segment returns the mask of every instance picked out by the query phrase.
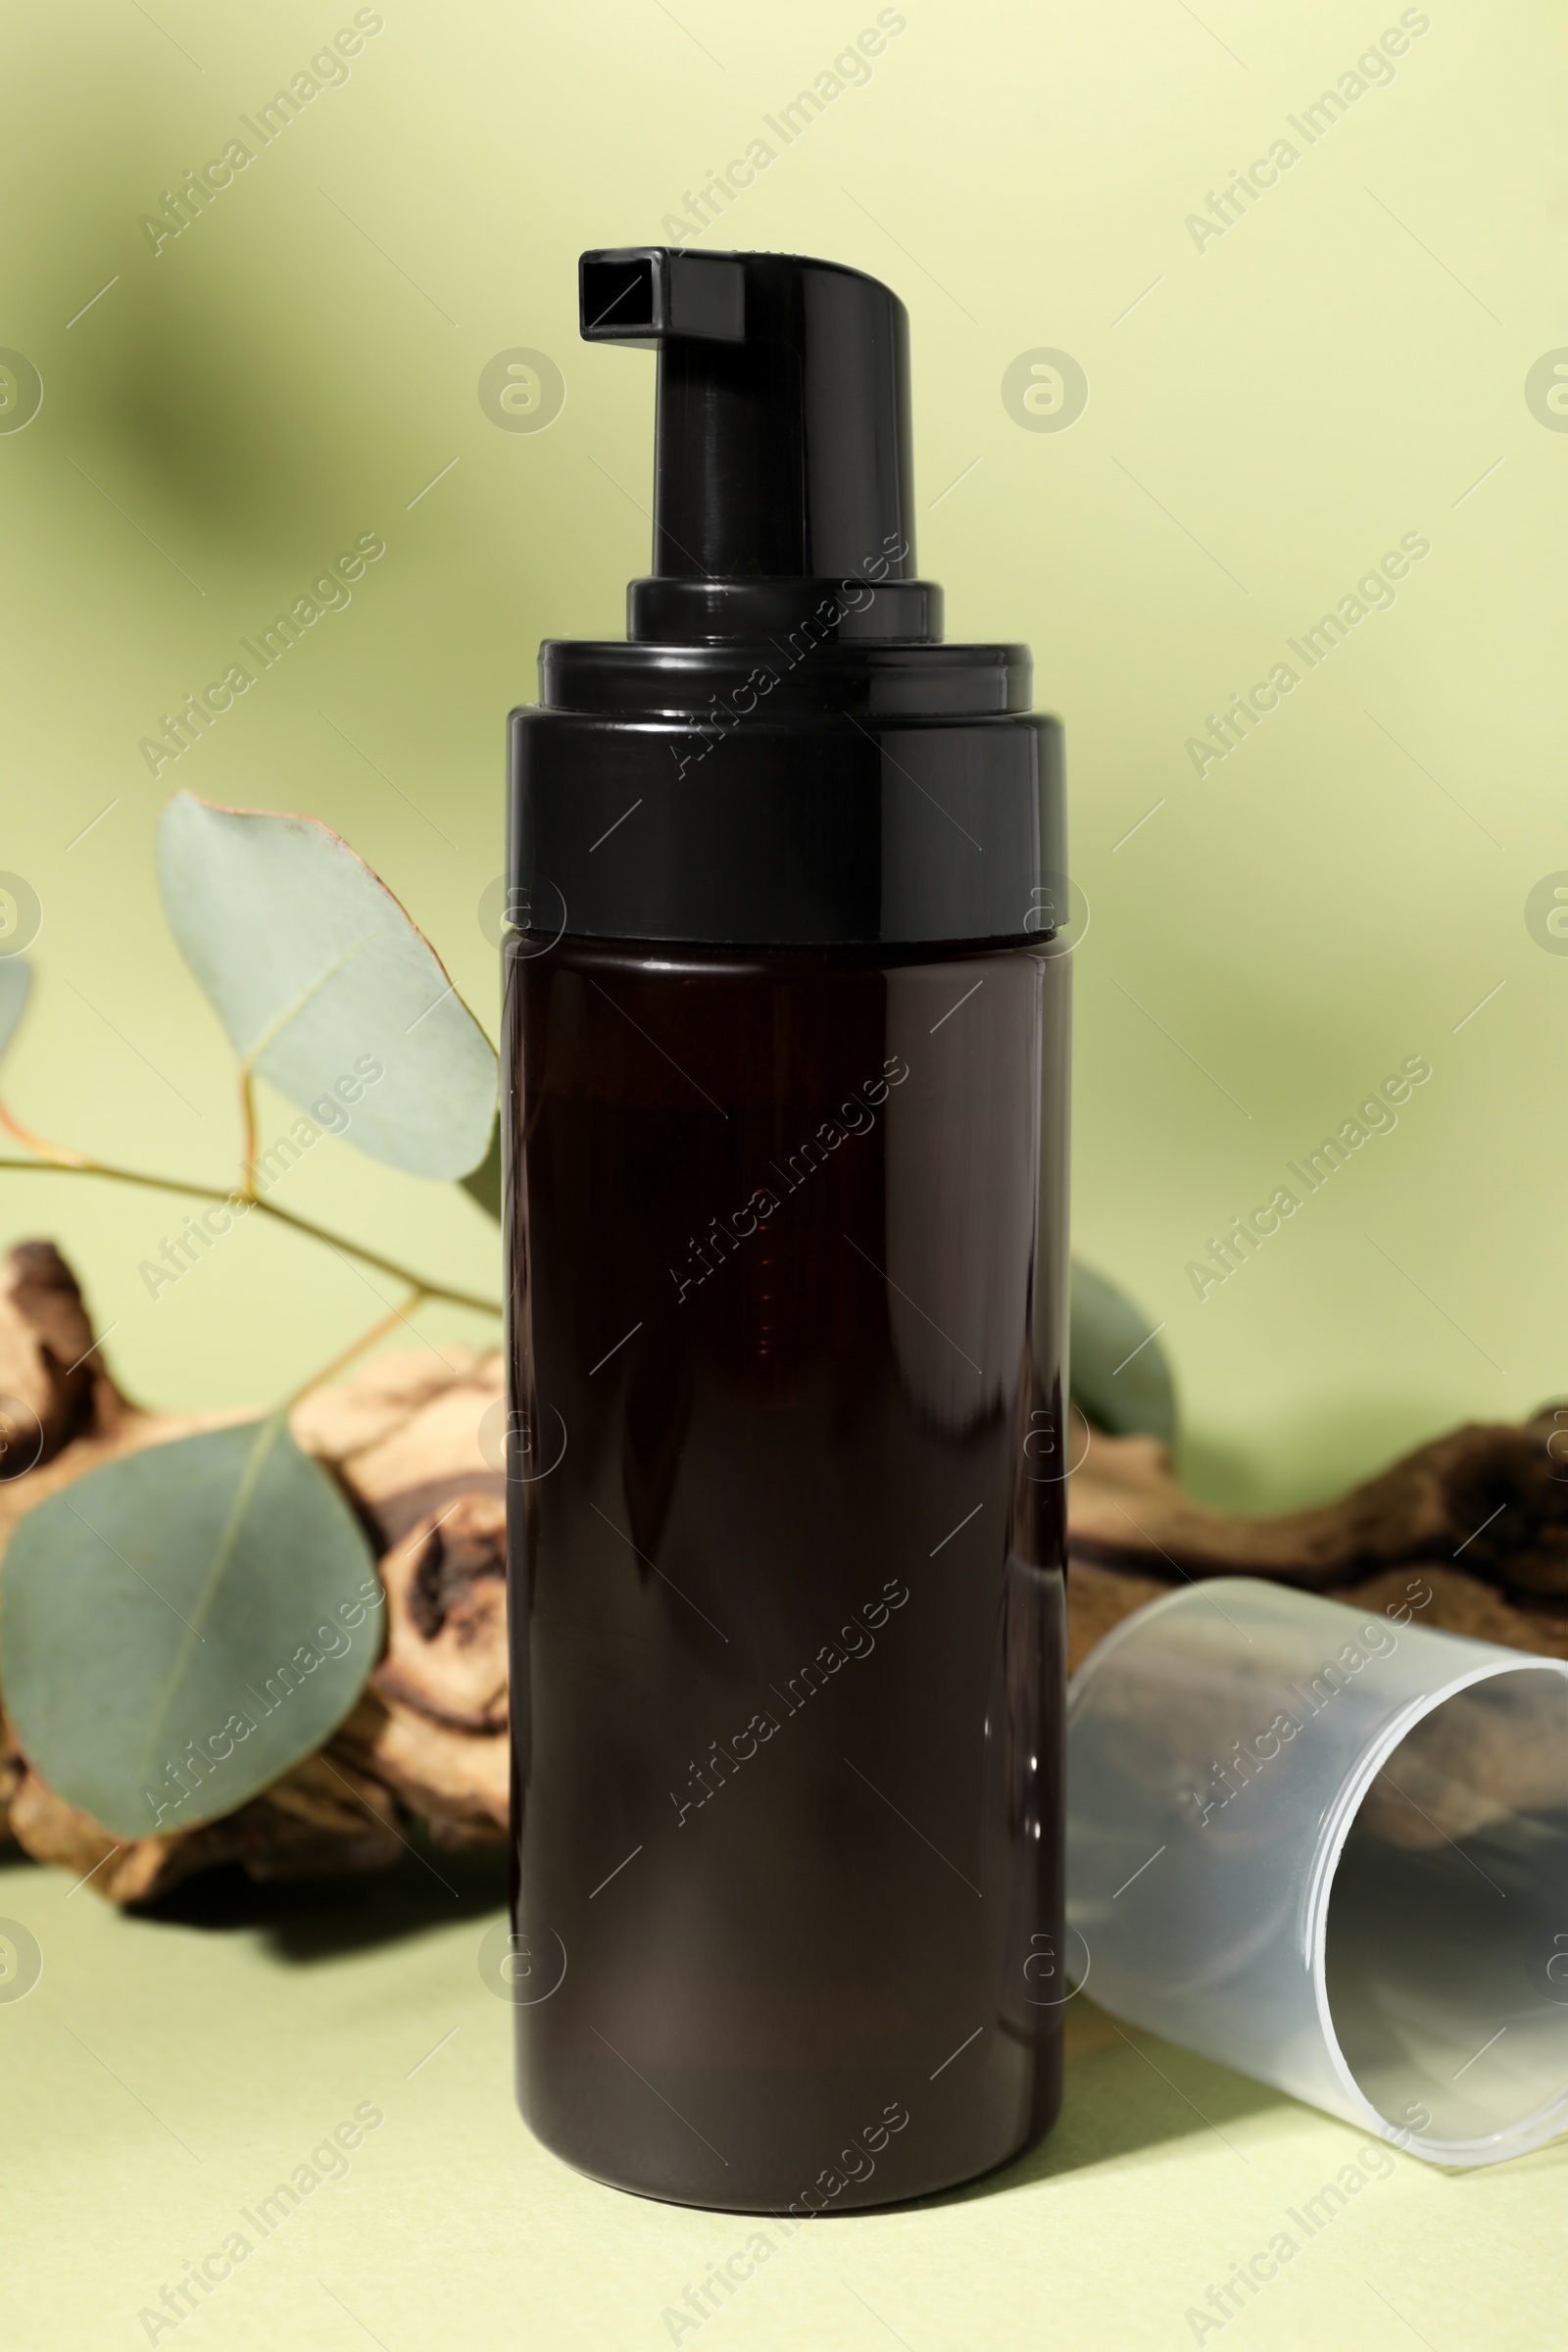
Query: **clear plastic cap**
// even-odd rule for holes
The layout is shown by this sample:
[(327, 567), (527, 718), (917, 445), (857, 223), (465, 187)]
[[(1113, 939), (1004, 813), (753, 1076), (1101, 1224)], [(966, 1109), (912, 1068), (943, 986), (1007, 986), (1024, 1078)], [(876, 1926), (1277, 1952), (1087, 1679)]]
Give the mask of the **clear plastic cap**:
[(1253, 1579), (1217, 1579), (1181, 1589), (1133, 1614), (1093, 1651), (1068, 1688), (1068, 1921), (1088, 1949), (1079, 1964), (1096, 1999), (1110, 2012), (1268, 2082), (1441, 2165), (1493, 2163), (1539, 2146), (1568, 2127), (1568, 1664), (1422, 1626), (1431, 1589), (1413, 1573), (1402, 1601), (1363, 1611)]

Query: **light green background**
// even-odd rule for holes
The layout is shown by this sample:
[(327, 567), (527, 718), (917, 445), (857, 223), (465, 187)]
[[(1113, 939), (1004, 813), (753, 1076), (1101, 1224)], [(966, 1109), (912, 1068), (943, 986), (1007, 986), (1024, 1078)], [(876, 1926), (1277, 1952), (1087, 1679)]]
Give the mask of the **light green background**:
[[(1078, 962), (1075, 1216), (1078, 1247), (1165, 1322), (1203, 1489), (1268, 1502), (1322, 1492), (1460, 1416), (1517, 1416), (1561, 1386), (1563, 1014), (1568, 966), (1526, 933), (1529, 889), (1568, 861), (1563, 794), (1562, 488), (1568, 442), (1527, 410), (1526, 371), (1567, 337), (1561, 6), (1431, 7), (1429, 30), (1235, 226), (1198, 251), (1185, 218), (1273, 140), (1400, 15), (1396, 7), (1122, 0), (1115, 7), (914, 5), (873, 69), (787, 149), (763, 127), (877, 12), (626, 0), (591, 9), (386, 7), (384, 30), (181, 236), (152, 254), (138, 220), (301, 68), (351, 11), (94, 1), (18, 22), (0, 165), (14, 235), (3, 331), (43, 372), (42, 413), (0, 445), (6, 581), (3, 865), (41, 895), (40, 996), (7, 1080), (22, 1117), (107, 1155), (225, 1179), (234, 1152), (225, 1051), (161, 925), (150, 850), (164, 790), (314, 811), (343, 831), (402, 896), (492, 1027), (498, 992), (475, 904), (500, 865), (503, 725), (545, 633), (619, 633), (623, 583), (648, 562), (653, 363), (576, 339), (574, 257), (583, 245), (656, 239), (709, 173), (761, 134), (783, 150), (703, 240), (827, 253), (888, 277), (912, 312), (920, 567), (947, 584), (954, 635), (1024, 637), (1070, 744), (1072, 867), (1094, 914)], [(122, 1376), (160, 1405), (237, 1404), (300, 1379), (380, 1310), (361, 1275), (255, 1220), (155, 1305), (136, 1272), (171, 1227), (156, 1198), (44, 1179), (9, 1182), (5, 1231), (56, 1233), (81, 1268)], [(327, 1141), (290, 1180), (289, 1200), (470, 1287), (494, 1280), (494, 1235), (466, 1200), (394, 1178)], [(1200, 1302), (1183, 1268), (1410, 1053), (1432, 1060), (1433, 1081), (1243, 1272)], [(136, 743), (366, 528), (388, 544), (356, 591), (156, 784)], [(1185, 742), (1410, 530), (1433, 554), (1247, 742), (1199, 780)], [(475, 392), (485, 363), (519, 344), (559, 362), (568, 397), (546, 432), (498, 430)], [(1003, 370), (1042, 345), (1075, 355), (1092, 391), (1070, 430), (1023, 431), (1001, 403)], [(428, 1335), (480, 1341), (486, 1327), (432, 1310)]]
[[(954, 635), (1026, 637), (1070, 745), (1074, 873), (1094, 912), (1078, 960), (1077, 1245), (1161, 1320), (1185, 1394), (1189, 1472), (1209, 1493), (1272, 1503), (1325, 1491), (1460, 1416), (1516, 1416), (1561, 1386), (1564, 961), (1527, 935), (1526, 895), (1568, 860), (1562, 771), (1562, 436), (1525, 407), (1527, 369), (1567, 338), (1562, 8), (1432, 4), (1430, 30), (1239, 224), (1200, 253), (1183, 221), (1398, 18), (1397, 8), (1227, 0), (911, 6), (868, 84), (840, 96), (703, 240), (830, 254), (889, 278), (911, 309), (921, 570), (947, 583)], [(576, 341), (574, 256), (584, 246), (660, 238), (664, 219), (874, 19), (871, 6), (637, 0), (557, 9), (387, 4), (385, 29), (195, 225), (154, 257), (137, 220), (314, 55), (350, 10), (91, 0), (12, 23), (0, 170), (11, 231), (1, 338), (42, 370), (42, 413), (0, 445), (5, 590), (1, 861), (40, 893), (39, 998), (7, 1078), (20, 1116), (108, 1156), (226, 1181), (236, 1150), (226, 1054), (160, 921), (152, 835), (164, 789), (319, 813), (386, 876), (493, 1029), (496, 975), (475, 906), (500, 865), (502, 724), (545, 633), (618, 633), (623, 582), (647, 564), (652, 363)], [(333, 1931), (203, 1930), (120, 1921), (51, 1873), (0, 1876), (0, 1905), (44, 1942), (43, 1983), (1, 2016), (10, 2341), (24, 2348), (140, 2342), (135, 2311), (363, 2098), (385, 2107), (385, 2130), (205, 2311), (189, 2337), (231, 2346), (657, 2345), (662, 2307), (746, 2232), (580, 2183), (529, 2140), (509, 2105), (506, 2011), (477, 1979), (478, 1910), (332, 1950)], [(1182, 2312), (1353, 2152), (1354, 2134), (1178, 2052), (1129, 2049), (1085, 2008), (1063, 2127), (1023, 2173), (931, 2210), (813, 2228), (702, 2332), (704, 2345), (1159, 2346), (1191, 2341)], [(1400, 2160), (1230, 2331), (1253, 2345), (1560, 2342), (1560, 2150), (1452, 2180)], [(171, 1408), (257, 1402), (301, 1380), (382, 1308), (348, 1265), (253, 1220), (154, 1305), (136, 1272), (172, 1226), (154, 1197), (47, 1177), (7, 1179), (6, 1234), (54, 1233), (81, 1271), (122, 1378)], [(290, 1179), (289, 1203), (466, 1286), (496, 1281), (494, 1231), (454, 1189), (416, 1186), (324, 1142)], [(1432, 1060), (1432, 1082), (1245, 1271), (1200, 1304), (1183, 1267), (1408, 1054)], [(388, 544), (356, 592), (156, 785), (136, 741), (366, 529)], [(1409, 530), (1433, 554), (1246, 746), (1198, 779), (1185, 741)], [(503, 433), (478, 406), (480, 370), (512, 346), (542, 348), (565, 373), (565, 410), (545, 433)], [(1092, 393), (1069, 431), (1024, 432), (1001, 404), (1004, 369), (1039, 346), (1070, 351)], [(485, 1342), (481, 1321), (428, 1310), (430, 1343)]]

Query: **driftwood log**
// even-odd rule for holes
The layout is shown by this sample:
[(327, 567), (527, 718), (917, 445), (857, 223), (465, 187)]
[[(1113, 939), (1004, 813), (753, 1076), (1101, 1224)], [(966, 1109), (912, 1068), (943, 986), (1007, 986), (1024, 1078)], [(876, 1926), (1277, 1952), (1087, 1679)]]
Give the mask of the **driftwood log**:
[[(122, 1844), (39, 1779), (0, 1716), (0, 1828), (36, 1859), (65, 1867), (116, 1903), (144, 1903), (211, 1865), (236, 1862), (258, 1881), (380, 1868), (398, 1861), (415, 1821), (447, 1847), (504, 1838), (508, 1813), (503, 1478), (482, 1452), (478, 1424), (503, 1392), (500, 1354), (383, 1355), (350, 1381), (308, 1397), (290, 1416), (295, 1438), (336, 1474), (375, 1542), (388, 1601), (386, 1647), (357, 1707), (323, 1749), (224, 1819)], [(1373, 1609), (1399, 1602), (1414, 1572), (1430, 1592), (1421, 1622), (1568, 1658), (1568, 1414), (1548, 1404), (1523, 1425), (1468, 1425), (1423, 1446), (1337, 1501), (1272, 1517), (1236, 1516), (1200, 1505), (1177, 1487), (1168, 1450), (1153, 1440), (1080, 1432), (1081, 1464), (1069, 1483), (1069, 1662), (1073, 1667), (1125, 1615), (1183, 1579), (1241, 1574), (1269, 1577)], [(0, 1462), (0, 1544), (24, 1511), (93, 1465), (215, 1423), (215, 1418), (149, 1415), (123, 1397), (101, 1360), (74, 1274), (50, 1243), (18, 1247), (0, 1271), (0, 1396), (12, 1399)], [(1445, 1773), (1434, 1759), (1432, 1835), (1474, 1825), (1442, 1811)], [(1387, 1835), (1421, 1843), (1429, 1830), (1391, 1822)]]

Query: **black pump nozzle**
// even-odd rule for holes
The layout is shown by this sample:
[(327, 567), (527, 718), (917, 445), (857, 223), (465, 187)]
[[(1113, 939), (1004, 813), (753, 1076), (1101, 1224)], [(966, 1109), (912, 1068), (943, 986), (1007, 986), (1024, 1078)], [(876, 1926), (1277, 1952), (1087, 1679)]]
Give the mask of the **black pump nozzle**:
[(631, 585), (627, 634), (637, 641), (710, 642), (765, 636), (847, 582), (870, 583), (876, 592), (838, 615), (834, 634), (927, 642), (940, 634), (940, 591), (913, 580), (913, 508), (908, 448), (907, 318), (900, 300), (882, 283), (839, 265), (803, 257), (639, 248), (586, 253), (579, 264), (582, 337), (657, 350), (659, 356), (653, 577)]
[(886, 285), (815, 258), (636, 247), (581, 256), (582, 335), (656, 350), (659, 365), (654, 572), (630, 587), (627, 641), (550, 639), (540, 648), (538, 707), (514, 711), (508, 888), (584, 940), (701, 943), (714, 949), (902, 950), (927, 942), (1031, 942), (1061, 898), (1060, 727), (1029, 711), (1030, 656), (1022, 645), (940, 643), (941, 590), (914, 578), (906, 312)]

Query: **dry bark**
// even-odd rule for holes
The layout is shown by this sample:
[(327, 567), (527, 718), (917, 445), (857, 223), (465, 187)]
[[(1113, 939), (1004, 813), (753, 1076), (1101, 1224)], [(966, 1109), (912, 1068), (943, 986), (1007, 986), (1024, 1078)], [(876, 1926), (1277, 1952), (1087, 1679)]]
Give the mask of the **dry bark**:
[[(257, 1880), (381, 1868), (397, 1859), (416, 1819), (447, 1846), (503, 1838), (508, 1821), (508, 1702), (504, 1567), (505, 1481), (481, 1451), (479, 1421), (502, 1395), (501, 1357), (489, 1355), (381, 1357), (348, 1383), (307, 1397), (290, 1418), (295, 1437), (338, 1476), (376, 1541), (387, 1600), (385, 1648), (356, 1708), (325, 1747), (228, 1817), (124, 1845), (44, 1785), (0, 1722), (0, 1826), (36, 1858), (65, 1866), (115, 1902), (147, 1902), (194, 1871), (236, 1861)], [(1548, 1449), (1567, 1422), (1548, 1405), (1524, 1425), (1469, 1425), (1422, 1447), (1336, 1502), (1266, 1518), (1218, 1513), (1181, 1493), (1168, 1451), (1152, 1440), (1093, 1435), (1069, 1486), (1069, 1663), (1074, 1667), (1121, 1618), (1184, 1579), (1241, 1574), (1274, 1578), (1374, 1610), (1400, 1599), (1415, 1569), (1432, 1594), (1421, 1622), (1568, 1658), (1568, 1464)], [(142, 1413), (122, 1395), (101, 1362), (73, 1274), (49, 1243), (19, 1248), (0, 1272), (0, 1388), (26, 1410), (11, 1413), (11, 1451), (0, 1456), (0, 1544), (22, 1512), (97, 1463), (234, 1416), (181, 1417)], [(1414, 1794), (1428, 1806), (1383, 1826), (1400, 1843), (1466, 1830), (1530, 1793), (1501, 1780), (1482, 1723), (1453, 1735), (1471, 1746), (1427, 1755)]]
[(1522, 1425), (1467, 1424), (1427, 1445), (1335, 1501), (1264, 1519), (1213, 1511), (1183, 1494), (1174, 1482), (1169, 1453), (1153, 1440), (1094, 1437), (1068, 1490), (1074, 1558), (1140, 1570), (1165, 1581), (1230, 1574), (1265, 1576), (1324, 1593), (1356, 1588), (1380, 1571), (1417, 1560), (1450, 1561), (1462, 1550), (1466, 1577), (1521, 1607), (1568, 1617), (1568, 1407), (1551, 1401)]

